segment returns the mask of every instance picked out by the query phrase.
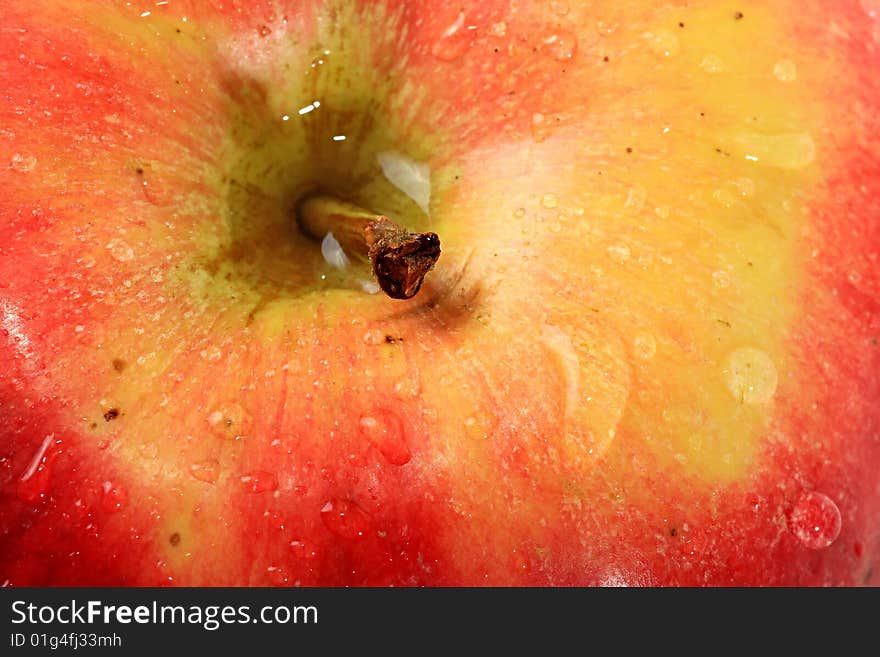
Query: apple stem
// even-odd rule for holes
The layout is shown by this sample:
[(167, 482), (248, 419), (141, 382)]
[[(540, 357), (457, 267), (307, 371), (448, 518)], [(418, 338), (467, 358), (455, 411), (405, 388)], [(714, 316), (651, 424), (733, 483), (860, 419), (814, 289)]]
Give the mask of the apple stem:
[(380, 287), (392, 299), (409, 299), (417, 294), (427, 273), (432, 269), (440, 254), (440, 241), (436, 233), (411, 233), (386, 216), (377, 214), (350, 203), (326, 195), (312, 195), (301, 199), (296, 208), (296, 220), (302, 231), (309, 237), (320, 242), (330, 232), (347, 254), (369, 260)]

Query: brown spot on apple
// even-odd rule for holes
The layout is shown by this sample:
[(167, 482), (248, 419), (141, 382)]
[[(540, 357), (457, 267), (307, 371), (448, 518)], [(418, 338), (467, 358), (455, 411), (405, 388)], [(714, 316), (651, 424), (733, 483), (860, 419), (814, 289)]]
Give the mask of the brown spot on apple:
[(119, 417), (120, 413), (120, 409), (113, 407), (104, 412), (103, 415), (104, 420), (107, 422), (111, 421)]
[(175, 532), (169, 537), (169, 541), (170, 545), (175, 546), (175, 547), (179, 545), (181, 540), (181, 535), (177, 532)]
[(127, 365), (126, 361), (120, 358), (114, 358), (112, 361), (112, 366), (115, 371), (119, 373), (123, 372)]

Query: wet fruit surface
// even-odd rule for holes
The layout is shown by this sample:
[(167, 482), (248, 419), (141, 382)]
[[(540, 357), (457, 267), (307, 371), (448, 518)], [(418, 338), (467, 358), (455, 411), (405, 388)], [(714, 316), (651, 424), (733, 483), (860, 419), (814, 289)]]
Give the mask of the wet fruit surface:
[[(436, 584), (872, 584), (877, 580), (880, 443), (880, 216), (875, 201), (880, 195), (880, 86), (869, 72), (879, 50), (877, 19), (862, 3), (672, 3), (489, 2), (460, 5), (389, 2), (115, 3), (87, 10), (48, 0), (0, 8), (0, 536), (0, 581), (12, 584)], [(299, 231), (293, 212), (300, 197), (317, 190), (392, 217), (407, 229), (440, 234), (444, 253), (417, 297), (404, 303), (384, 297), (363, 265)]]

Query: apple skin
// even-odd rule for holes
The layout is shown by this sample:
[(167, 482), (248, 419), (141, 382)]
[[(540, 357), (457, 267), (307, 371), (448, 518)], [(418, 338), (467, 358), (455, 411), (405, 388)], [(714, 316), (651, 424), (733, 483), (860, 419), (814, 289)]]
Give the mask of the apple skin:
[[(45, 1), (0, 6), (0, 583), (16, 585), (877, 585), (880, 579), (880, 293), (880, 7), (873, 1), (668, 3), (488, 2), (200, 2), (80, 4)], [(444, 254), (418, 298), (404, 305), (333, 279), (317, 247), (290, 228), (289, 203), (313, 184), (323, 184), (440, 235)], [(431, 220), (375, 170), (375, 153), (391, 149), (430, 164)]]

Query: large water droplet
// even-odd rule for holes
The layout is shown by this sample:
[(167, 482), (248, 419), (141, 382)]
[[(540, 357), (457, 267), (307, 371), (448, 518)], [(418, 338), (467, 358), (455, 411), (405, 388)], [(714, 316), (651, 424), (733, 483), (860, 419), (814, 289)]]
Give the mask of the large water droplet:
[(778, 374), (773, 360), (762, 350), (750, 347), (745, 347), (733, 351), (728, 355), (724, 372), (727, 388), (738, 401), (748, 404), (766, 403), (774, 396), (778, 381)]
[(352, 500), (338, 498), (327, 501), (321, 509), (321, 519), (326, 528), (337, 536), (349, 540), (357, 540), (365, 538), (371, 529), (372, 521), (368, 513)]
[(829, 547), (837, 538), (841, 532), (842, 521), (839, 509), (833, 500), (821, 493), (814, 491), (810, 491), (802, 494), (795, 505), (789, 517), (789, 528), (796, 538), (807, 548), (817, 550)]
[(556, 326), (545, 324), (541, 332), (541, 341), (552, 353), (557, 358), (565, 389), (565, 398), (564, 415), (567, 420), (575, 411), (579, 402), (581, 379), (581, 362), (570, 335)]
[(278, 488), (278, 481), (276, 475), (270, 472), (262, 471), (254, 471), (245, 474), (240, 477), (240, 481), (245, 491), (254, 494), (273, 491)]
[(338, 269), (346, 269), (349, 264), (349, 260), (338, 240), (334, 237), (333, 233), (329, 232), (324, 237), (321, 244), (321, 253), (327, 263), (331, 266)]
[(191, 464), (190, 468), (190, 474), (196, 479), (200, 481), (213, 484), (217, 481), (220, 473), (220, 463), (215, 459), (208, 459)]
[(473, 36), (472, 32), (465, 24), (465, 13), (460, 11), (455, 22), (445, 29), (441, 36), (433, 45), (431, 51), (432, 55), (442, 61), (450, 62), (455, 60), (462, 56), (473, 44)]
[(402, 420), (392, 411), (385, 409), (379, 409), (367, 415), (362, 416), (359, 421), (359, 431), (392, 465), (403, 465), (409, 462), (411, 458), (411, 453), (408, 447)]
[(54, 434), (49, 434), (43, 440), (32, 457), (27, 467), (21, 476), (17, 488), (17, 495), (22, 501), (32, 504), (42, 500), (48, 492), (54, 460), (60, 452), (58, 445), (60, 441), (55, 440)]
[(376, 157), (384, 176), (398, 189), (414, 201), (425, 214), (429, 214), (429, 209), (431, 190), (430, 169), (427, 163), (417, 161), (405, 154), (395, 151), (384, 151), (377, 153)]

